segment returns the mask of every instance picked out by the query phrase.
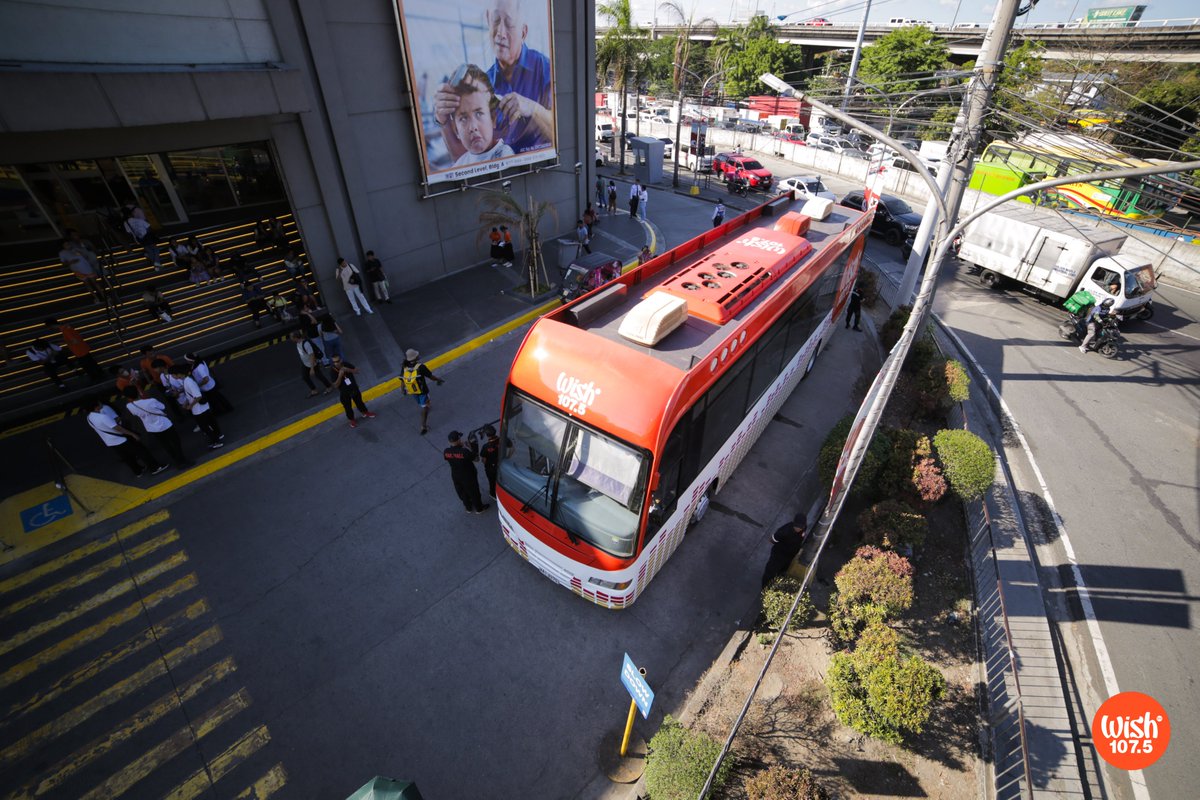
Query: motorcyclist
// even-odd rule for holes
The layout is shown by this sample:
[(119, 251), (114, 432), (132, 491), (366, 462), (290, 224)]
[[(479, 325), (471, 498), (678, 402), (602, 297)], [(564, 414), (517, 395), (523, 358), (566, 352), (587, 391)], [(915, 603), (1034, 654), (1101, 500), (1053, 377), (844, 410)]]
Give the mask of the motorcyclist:
[(1109, 298), (1092, 307), (1088, 312), (1085, 321), (1087, 332), (1079, 348), (1081, 353), (1086, 353), (1089, 344), (1103, 326), (1115, 317), (1111, 310), (1115, 300)]

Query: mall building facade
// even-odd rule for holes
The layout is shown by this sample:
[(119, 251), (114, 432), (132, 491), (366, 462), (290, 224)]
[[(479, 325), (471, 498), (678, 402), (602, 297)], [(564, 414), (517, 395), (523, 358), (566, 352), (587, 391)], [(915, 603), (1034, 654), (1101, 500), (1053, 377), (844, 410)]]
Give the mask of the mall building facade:
[[(0, 265), (14, 264), (13, 254), (37, 251), (53, 258), (64, 228), (87, 229), (113, 210), (136, 202), (159, 225), (201, 229), (219, 216), (252, 219), (287, 205), (296, 218), (311, 262), (325, 289), (334, 288), (333, 272), (339, 255), (361, 264), (364, 251), (373, 249), (385, 264), (393, 291), (405, 291), (486, 260), (489, 246), (478, 219), (493, 192), (507, 191), (520, 200), (551, 201), (562, 228), (571, 224), (587, 200), (593, 179), (591, 107), (594, 54), (594, 2), (539, 0), (543, 26), (552, 42), (553, 112), (557, 131), (555, 157), (455, 181), (430, 182), (421, 157), (432, 148), (429, 117), (437, 76), (409, 71), (400, 23), (403, 0), (296, 0), (63, 0), (45, 4), (0, 0), (0, 254)], [(477, 52), (489, 40), (485, 16), (498, 0), (444, 0), (438, 22), (455, 15)]]

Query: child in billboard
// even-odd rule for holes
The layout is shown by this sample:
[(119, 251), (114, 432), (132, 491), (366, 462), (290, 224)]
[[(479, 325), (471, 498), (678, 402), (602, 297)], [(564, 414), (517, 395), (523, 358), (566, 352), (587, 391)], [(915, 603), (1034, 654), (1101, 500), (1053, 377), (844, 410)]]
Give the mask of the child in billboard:
[(514, 150), (496, 134), (497, 114), (500, 102), (486, 73), (474, 64), (464, 64), (455, 73), (451, 81), (452, 90), (458, 97), (458, 105), (453, 114), (453, 126), (459, 141), (466, 147), (466, 151), (454, 162), (454, 167), (462, 167), (514, 155)]

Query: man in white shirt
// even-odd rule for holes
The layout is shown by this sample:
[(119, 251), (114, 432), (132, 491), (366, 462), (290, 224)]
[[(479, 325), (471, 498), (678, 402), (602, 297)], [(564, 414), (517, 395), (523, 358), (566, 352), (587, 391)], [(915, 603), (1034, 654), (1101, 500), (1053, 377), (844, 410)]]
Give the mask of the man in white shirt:
[(58, 373), (59, 368), (66, 365), (69, 358), (60, 347), (41, 339), (35, 339), (25, 353), (31, 362), (39, 364), (48, 377), (60, 391), (67, 391), (67, 386), (61, 379)]
[(141, 442), (137, 434), (121, 426), (115, 413), (98, 398), (92, 401), (90, 412), (87, 416), (87, 423), (97, 434), (106, 447), (110, 448), (134, 473), (136, 477), (141, 477), (148, 468), (152, 474), (157, 474), (168, 468), (166, 465), (160, 464)]
[(222, 414), (232, 411), (233, 407), (230, 402), (217, 387), (217, 383), (206, 361), (193, 352), (187, 352), (184, 357), (191, 367), (191, 375), (198, 385), (206, 401), (210, 403), (215, 414)]
[(361, 288), (363, 280), (360, 272), (356, 266), (348, 262), (343, 258), (339, 258), (336, 272), (336, 276), (342, 284), (347, 297), (356, 315), (361, 316), (360, 305), (369, 314), (373, 314), (373, 310), (369, 304), (366, 297)]
[(217, 449), (224, 446), (223, 440), (224, 436), (208, 403), (204, 398), (197, 382), (189, 374), (190, 370), (188, 366), (180, 364), (172, 366), (169, 371), (172, 376), (182, 380), (183, 391), (180, 397), (180, 403), (192, 413), (194, 420), (209, 441), (208, 449)]
[(138, 244), (142, 245), (145, 256), (155, 268), (156, 272), (161, 270), (162, 264), (158, 249), (158, 242), (152, 231), (149, 223), (146, 219), (144, 211), (139, 207), (134, 207), (125, 221), (124, 228)]
[(136, 387), (131, 385), (124, 388), (123, 394), (126, 399), (126, 409), (140, 420), (147, 433), (162, 446), (176, 466), (181, 468), (193, 465), (184, 455), (179, 435), (166, 411), (164, 404), (158, 400), (150, 397), (142, 398)]
[(332, 385), (324, 371), (320, 369), (318, 351), (311, 341), (305, 338), (301, 331), (293, 331), (290, 338), (296, 347), (297, 353), (302, 364), (302, 378), (310, 390), (307, 396), (311, 398), (317, 395), (318, 391), (312, 379), (314, 377), (319, 378), (325, 386), (324, 394), (328, 394), (332, 389)]

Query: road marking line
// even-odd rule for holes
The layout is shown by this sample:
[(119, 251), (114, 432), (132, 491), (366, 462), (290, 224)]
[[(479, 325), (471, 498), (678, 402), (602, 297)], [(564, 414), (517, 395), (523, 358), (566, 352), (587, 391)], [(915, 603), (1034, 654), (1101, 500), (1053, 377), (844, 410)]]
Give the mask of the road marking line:
[(66, 412), (59, 412), (6, 430), (0, 434), (0, 439), (6, 438), (56, 422), (66, 417)]
[(0, 764), (10, 763), (26, 756), (43, 743), (57, 738), (117, 701), (122, 699), (145, 687), (151, 682), (221, 641), (222, 636), (218, 627), (214, 625), (208, 628), (191, 640), (161, 658), (157, 658), (137, 672), (115, 683), (65, 714), (45, 724), (0, 752)]
[(0, 594), (14, 590), (115, 544), (122, 539), (132, 537), (143, 530), (169, 518), (169, 511), (161, 510), (125, 526), (101, 539), (75, 549), (64, 555), (39, 565), (4, 581), (0, 581)]
[(188, 559), (185, 551), (179, 551), (132, 577), (116, 584), (50, 619), (29, 627), (9, 639), (0, 641), (0, 656), (6, 655), (13, 650), (126, 594), (169, 571), (186, 563)]
[(156, 722), (168, 713), (181, 707), (182, 703), (189, 702), (205, 690), (232, 674), (237, 669), (232, 657), (227, 657), (212, 665), (180, 687), (178, 693), (173, 691), (157, 699), (130, 717), (117, 728), (98, 737), (42, 773), (47, 775), (34, 787), (31, 782), (6, 800), (31, 800), (57, 788), (80, 770)]
[(35, 604), (45, 601), (64, 591), (80, 587), (129, 561), (137, 560), (165, 546), (178, 540), (178, 531), (171, 530), (166, 533), (145, 542), (129, 550), (127, 554), (119, 554), (105, 560), (78, 574), (22, 599), (0, 610), (0, 619), (15, 613)]
[[(1007, 404), (982, 366), (950, 327), (937, 315), (933, 315), (947, 334), (952, 338), (959, 349), (972, 363), (978, 374), (982, 375), (988, 390), (997, 401), (1008, 423), (1011, 427), (1031, 467), (1058, 534), (1068, 560), (1080, 603), (1108, 697), (1121, 693), (1111, 658), (1102, 634), (1089, 589), (1083, 578), (1075, 552), (1060, 514), (1057, 509), (1045, 479), (1035, 459), (1026, 437)], [(1138, 800), (1149, 800), (1150, 796), (1142, 770), (1128, 771), (1132, 785), (1134, 797)], [(1090, 730), (1091, 720), (1081, 720)]]
[(248, 787), (238, 794), (236, 800), (266, 800), (282, 788), (286, 783), (287, 774), (282, 764), (277, 764), (270, 770), (255, 782), (252, 786)]
[(165, 741), (150, 750), (83, 796), (82, 800), (97, 800), (118, 797), (153, 772), (187, 749), (194, 743), (250, 705), (250, 699), (246, 689), (241, 689), (219, 705), (201, 715), (192, 726), (181, 728)]
[(62, 694), (75, 688), (128, 657), (140, 651), (160, 638), (170, 635), (187, 623), (210, 611), (207, 601), (203, 599), (173, 614), (161, 623), (144, 631), (57, 681), (44, 690), (37, 690), (32, 697), (13, 705), (5, 714), (0, 724), (0, 729), (28, 713), (57, 698)]
[(196, 771), (189, 779), (166, 795), (163, 800), (190, 800), (199, 796), (246, 759), (270, 742), (270, 735), (265, 725), (261, 725), (245, 735), (234, 744), (209, 762), (207, 770)]
[(5, 689), (31, 674), (40, 667), (46, 666), (74, 650), (99, 638), (116, 628), (134, 619), (142, 613), (178, 595), (196, 588), (198, 584), (198, 577), (193, 573), (127, 607), (94, 625), (60, 641), (36, 655), (31, 657), (0, 674), (0, 689)]
[(1150, 322), (1144, 322), (1143, 324), (1156, 328), (1167, 333), (1180, 336), (1191, 339), (1194, 341), (1200, 341), (1200, 337), (1194, 336), (1175, 329), (1170, 329), (1156, 323)]

